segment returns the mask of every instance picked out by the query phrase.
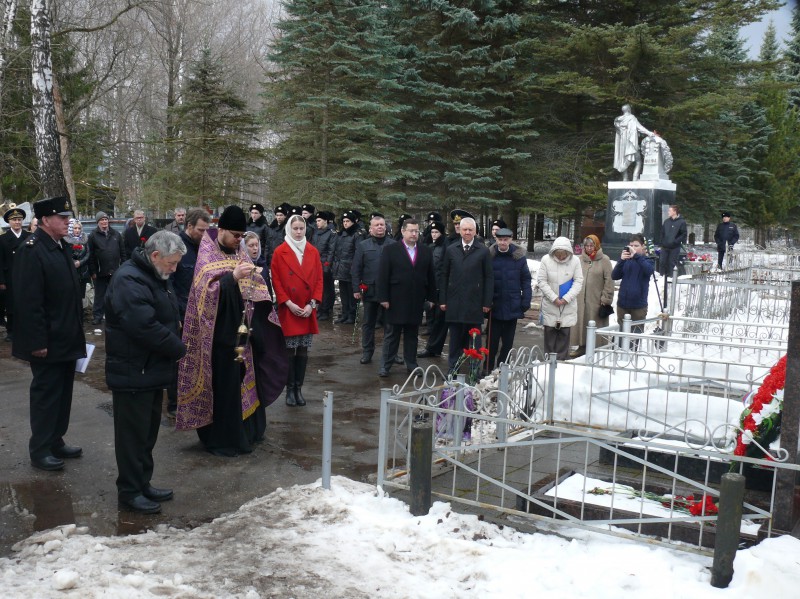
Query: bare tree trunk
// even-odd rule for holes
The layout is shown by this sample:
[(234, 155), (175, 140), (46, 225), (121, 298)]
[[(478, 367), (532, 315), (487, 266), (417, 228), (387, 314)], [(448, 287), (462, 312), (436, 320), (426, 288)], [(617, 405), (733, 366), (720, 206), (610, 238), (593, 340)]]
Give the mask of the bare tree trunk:
[(56, 121), (53, 93), (53, 79), (50, 38), (51, 30), (47, 0), (31, 0), (32, 93), (35, 139), (35, 145), (39, 166), (40, 184), (44, 197), (68, 196), (62, 166), (58, 131)]
[(60, 147), (60, 154), (64, 178), (69, 197), (77, 218), (78, 208), (70, 157), (69, 139), (67, 132), (63, 108), (63, 101), (57, 79), (53, 75), (53, 93), (55, 117), (59, 135)]
[[(7, 50), (13, 46), (13, 24), (16, 17), (16, 13), (17, 5), (16, 0), (4, 0), (4, 9), (2, 27), (0, 34), (0, 115), (3, 115), (3, 102), (5, 70), (6, 62)], [(3, 201), (2, 185), (0, 186), (0, 205)]]

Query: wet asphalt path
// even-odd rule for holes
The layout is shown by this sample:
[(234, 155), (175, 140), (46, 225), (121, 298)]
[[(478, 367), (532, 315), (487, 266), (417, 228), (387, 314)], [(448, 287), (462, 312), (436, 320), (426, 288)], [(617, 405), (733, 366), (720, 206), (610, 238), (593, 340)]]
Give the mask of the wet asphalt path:
[[(115, 484), (116, 473), (110, 393), (104, 382), (103, 334), (93, 334), (96, 327), (86, 325), (87, 339), (98, 346), (86, 375), (76, 375), (71, 421), (66, 441), (84, 448), (83, 458), (67, 460), (65, 470), (52, 473), (33, 469), (28, 459), (29, 416), (28, 389), (31, 377), (27, 363), (10, 358), (10, 344), (0, 341), (0, 368), (4, 374), (0, 392), (0, 556), (10, 555), (12, 544), (36, 531), (72, 522), (98, 535), (135, 534), (160, 523), (182, 528), (195, 526), (236, 509), (251, 499), (283, 487), (310, 483), (321, 477), (322, 399), (328, 389), (334, 393), (333, 474), (366, 481), (376, 473), (380, 388), (402, 383), (406, 376), (405, 366), (397, 365), (387, 379), (378, 378), (381, 332), (377, 332), (378, 349), (371, 365), (359, 365), (360, 340), (353, 340), (353, 326), (327, 322), (321, 323), (321, 334), (315, 338), (303, 392), (309, 404), (303, 408), (288, 408), (280, 397), (268, 410), (267, 439), (250, 454), (232, 458), (214, 457), (203, 450), (194, 431), (177, 432), (165, 414), (154, 453), (155, 463), (154, 485), (174, 488), (175, 500), (163, 504), (162, 514), (147, 516), (118, 511)], [(541, 333), (523, 327), (528, 319), (519, 324), (516, 344), (533, 345), (541, 341)], [(423, 368), (434, 361), (446, 369), (446, 358), (418, 360)]]

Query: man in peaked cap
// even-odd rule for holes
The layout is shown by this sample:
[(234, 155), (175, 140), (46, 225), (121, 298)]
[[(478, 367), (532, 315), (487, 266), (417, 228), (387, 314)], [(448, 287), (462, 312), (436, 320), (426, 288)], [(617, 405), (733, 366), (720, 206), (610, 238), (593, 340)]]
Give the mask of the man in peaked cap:
[(325, 211), (316, 212), (314, 219), (315, 225), (312, 243), (319, 252), (323, 275), (323, 291), (322, 300), (317, 317), (318, 321), (330, 320), (335, 298), (335, 290), (332, 272), (333, 255), (336, 239), (336, 234), (330, 223), (332, 214)]
[(508, 228), (504, 220), (500, 219), (496, 219), (492, 221), (491, 230), (491, 235), (489, 241), (490, 246), (496, 243), (497, 238), (496, 237), (498, 230)]
[(10, 227), (7, 233), (0, 236), (0, 292), (5, 300), (6, 320), (6, 341), (11, 341), (13, 333), (14, 308), (13, 293), (13, 272), (15, 256), (17, 251), (31, 233), (22, 229), (22, 224), (27, 215), (24, 211), (13, 206), (6, 212), (3, 217)]
[(430, 245), (433, 241), (430, 234), (432, 224), (437, 222), (442, 223), (442, 218), (439, 212), (432, 211), (426, 214), (426, 226), (423, 233), (421, 238), (423, 243)]
[(397, 230), (393, 236), (396, 241), (401, 241), (403, 238), (402, 231), (403, 223), (407, 220), (413, 218), (410, 214), (406, 213), (402, 213), (398, 218)]
[[(261, 247), (262, 254), (268, 266), (271, 262), (273, 247), (280, 244), (274, 244), (272, 240), (273, 231), (270, 227), (264, 215), (265, 209), (263, 205), (258, 203), (254, 203), (250, 205), (249, 212), (250, 217), (247, 226), (247, 230), (255, 232), (258, 236)], [(281, 242), (284, 240), (281, 235)]]
[[(450, 212), (450, 218), (454, 227), (454, 232), (447, 237), (446, 243), (448, 247), (453, 244), (461, 244), (460, 225), (461, 220), (465, 218), (476, 220), (474, 216), (468, 211), (461, 209), (455, 209)], [(473, 241), (480, 245), (486, 245), (484, 240), (479, 234), (478, 236), (477, 230)]]
[(724, 210), (721, 214), (722, 222), (719, 223), (715, 231), (714, 238), (717, 245), (718, 253), (718, 268), (722, 269), (725, 254), (728, 248), (732, 249), (735, 244), (739, 239), (739, 233), (736, 224), (731, 222), (731, 213)]
[(39, 222), (39, 227), (25, 242), (17, 253), (14, 274), (14, 303), (27, 308), (17, 315), (17, 327), (26, 334), (13, 337), (12, 354), (16, 357), (29, 362), (33, 377), (30, 389), (30, 422), (32, 434), (29, 443), (29, 451), (32, 465), (37, 468), (50, 471), (63, 469), (65, 458), (76, 458), (82, 455), (82, 448), (66, 445), (64, 438), (69, 424), (76, 360), (86, 356), (84, 334), (81, 322), (82, 305), (78, 273), (72, 259), (72, 249), (61, 240), (67, 235), (69, 218), (72, 214), (68, 197), (56, 197), (34, 202), (34, 213)]

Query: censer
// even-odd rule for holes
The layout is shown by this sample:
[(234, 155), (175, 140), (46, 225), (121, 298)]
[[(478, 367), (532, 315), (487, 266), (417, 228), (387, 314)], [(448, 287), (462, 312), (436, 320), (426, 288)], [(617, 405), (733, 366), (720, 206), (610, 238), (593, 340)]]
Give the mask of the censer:
[(234, 349), (236, 362), (243, 363), (247, 344), (252, 330), (248, 323), (248, 314), (252, 314), (252, 294), (255, 272), (255, 268), (251, 273), (249, 281), (248, 297), (244, 299), (244, 304), (241, 322), (237, 330), (237, 343)]

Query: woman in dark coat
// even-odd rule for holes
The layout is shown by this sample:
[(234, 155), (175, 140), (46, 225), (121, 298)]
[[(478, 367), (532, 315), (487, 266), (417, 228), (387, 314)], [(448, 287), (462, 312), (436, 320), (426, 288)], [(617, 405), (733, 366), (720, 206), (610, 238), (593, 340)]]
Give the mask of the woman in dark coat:
[(316, 309), (322, 299), (323, 287), (322, 268), (318, 250), (305, 238), (306, 220), (300, 215), (292, 215), (287, 221), (285, 242), (275, 250), (272, 262), (273, 283), (277, 300), (279, 317), (285, 338), (289, 362), (286, 403), (291, 406), (304, 406), (306, 402), (301, 392), (308, 361), (308, 349), (311, 345), (313, 336), (319, 332)]
[[(80, 282), (81, 300), (85, 299), (86, 286), (90, 281), (89, 266), (90, 252), (88, 242), (88, 236), (83, 232), (81, 222), (75, 219), (71, 219), (69, 229), (69, 233), (65, 240), (71, 246), (73, 260), (77, 269)], [(81, 315), (83, 318), (83, 311)]]
[(355, 324), (356, 306), (351, 278), (351, 267), (357, 244), (362, 238), (355, 216), (352, 212), (345, 212), (342, 216), (342, 230), (337, 234), (333, 257), (333, 279), (339, 282), (339, 291), (342, 310), (341, 316), (335, 321), (336, 323)]

